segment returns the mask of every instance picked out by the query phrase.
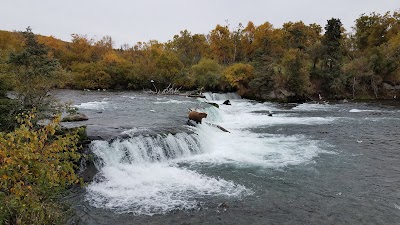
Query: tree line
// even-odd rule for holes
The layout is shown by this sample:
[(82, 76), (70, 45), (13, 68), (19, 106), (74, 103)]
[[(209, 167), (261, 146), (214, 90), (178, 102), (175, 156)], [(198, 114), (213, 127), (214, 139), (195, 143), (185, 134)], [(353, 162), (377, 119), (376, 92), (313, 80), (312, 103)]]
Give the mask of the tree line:
[[(51, 56), (58, 60), (64, 72), (54, 85), (58, 87), (78, 89), (126, 89), (137, 90), (145, 88), (152, 88), (151, 79), (160, 88), (166, 87), (170, 83), (187, 90), (203, 87), (211, 91), (238, 91), (242, 96), (264, 100), (278, 98), (303, 99), (307, 96), (316, 96), (320, 94), (327, 97), (368, 98), (387, 98), (396, 95), (396, 87), (400, 82), (399, 58), (400, 38), (400, 12), (389, 12), (382, 15), (377, 13), (363, 14), (356, 21), (352, 32), (346, 33), (340, 20), (335, 18), (328, 20), (324, 28), (317, 24), (306, 25), (302, 21), (285, 23), (280, 29), (267, 22), (258, 26), (251, 22), (244, 26), (240, 24), (234, 27), (228, 25), (218, 25), (207, 34), (193, 34), (187, 30), (182, 31), (165, 44), (155, 40), (140, 42), (131, 47), (126, 45), (114, 49), (112, 38), (107, 36), (97, 40), (73, 33), (71, 42), (65, 42), (52, 37), (38, 36), (38, 41), (49, 48)], [(13, 77), (12, 72), (4, 72), (10, 53), (20, 51), (24, 45), (21, 33), (0, 31), (0, 52), (3, 81)]]

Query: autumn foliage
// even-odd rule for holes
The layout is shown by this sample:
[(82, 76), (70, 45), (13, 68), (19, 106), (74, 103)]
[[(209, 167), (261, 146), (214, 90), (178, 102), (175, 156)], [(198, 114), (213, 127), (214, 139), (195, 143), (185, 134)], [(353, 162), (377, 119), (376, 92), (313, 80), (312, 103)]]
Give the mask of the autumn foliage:
[(75, 163), (79, 160), (80, 155), (77, 151), (78, 136), (76, 132), (67, 133), (63, 135), (56, 135), (56, 132), (59, 128), (60, 117), (56, 118), (48, 124), (39, 129), (35, 129), (34, 124), (30, 121), (34, 120), (35, 114), (23, 114), (18, 120), (20, 125), (15, 131), (8, 133), (0, 133), (0, 224), (61, 224), (64, 212), (58, 201), (56, 201), (58, 194), (72, 184), (80, 183), (81, 181), (75, 173), (76, 166)]
[[(202, 87), (211, 91), (238, 91), (248, 97), (263, 99), (269, 99), (272, 92), (290, 93), (287, 97), (303, 101), (305, 96), (317, 96), (321, 94), (326, 97), (377, 98), (389, 98), (399, 93), (394, 87), (400, 83), (400, 63), (399, 45), (400, 19), (399, 12), (382, 14), (373, 13), (361, 15), (355, 22), (354, 30), (346, 32), (339, 18), (329, 19), (324, 27), (317, 24), (306, 24), (301, 21), (287, 22), (280, 28), (276, 28), (269, 22), (257, 25), (250, 21), (245, 25), (218, 24), (207, 34), (193, 34), (185, 29), (164, 44), (154, 40), (116, 47), (111, 37), (107, 36), (97, 39), (73, 33), (71, 42), (65, 42), (52, 37), (38, 36), (38, 41), (49, 49), (48, 56), (52, 59), (57, 59), (65, 72), (56, 86), (64, 88), (87, 89), (123, 89), (140, 90), (153, 88), (152, 79), (160, 90), (171, 83), (188, 90)], [(5, 77), (12, 83), (12, 75), (6, 71), (8, 56), (12, 54), (19, 54), (23, 48), (23, 36), (19, 33), (0, 31), (0, 80)], [(247, 70), (238, 76), (238, 70)]]

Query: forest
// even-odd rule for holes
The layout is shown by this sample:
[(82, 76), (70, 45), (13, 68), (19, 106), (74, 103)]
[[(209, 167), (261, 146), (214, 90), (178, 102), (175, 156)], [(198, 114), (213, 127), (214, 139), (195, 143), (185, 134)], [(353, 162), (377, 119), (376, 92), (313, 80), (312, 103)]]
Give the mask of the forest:
[[(260, 100), (301, 101), (315, 99), (320, 95), (328, 99), (340, 98), (359, 99), (384, 99), (397, 97), (400, 87), (400, 12), (386, 13), (382, 15), (377, 13), (364, 14), (357, 18), (352, 31), (345, 31), (340, 19), (334, 18), (327, 20), (325, 27), (315, 24), (306, 25), (302, 21), (285, 23), (280, 29), (267, 22), (257, 26), (251, 21), (244, 25), (218, 25), (207, 34), (193, 34), (185, 29), (164, 44), (154, 40), (136, 43), (132, 47), (126, 44), (118, 48), (113, 45), (112, 37), (108, 36), (97, 39), (74, 33), (70, 42), (62, 41), (54, 37), (36, 35), (38, 42), (48, 47), (48, 55), (59, 62), (60, 68), (57, 80), (51, 83), (57, 88), (88, 89), (140, 90), (153, 88), (151, 80), (155, 82), (156, 88), (163, 89), (170, 84), (185, 90), (202, 89), (217, 92), (237, 91), (243, 97)], [(9, 88), (15, 88), (14, 71), (10, 65), (9, 55), (23, 50), (24, 44), (24, 37), (21, 32), (0, 31), (0, 66), (1, 82)]]
[[(199, 89), (216, 92), (237, 91), (242, 97), (263, 101), (299, 102), (308, 100), (335, 99), (395, 99), (400, 93), (400, 12), (362, 14), (356, 21), (352, 31), (346, 31), (338, 18), (329, 19), (324, 27), (317, 24), (306, 25), (302, 21), (285, 23), (280, 29), (267, 22), (257, 26), (252, 22), (235, 26), (227, 25), (218, 25), (207, 34), (193, 34), (185, 29), (164, 44), (154, 40), (115, 47), (110, 35), (97, 39), (74, 33), (69, 43), (56, 38), (34, 34), (30, 26), (24, 31), (0, 31), (0, 224), (64, 224), (69, 212), (59, 201), (60, 196), (72, 185), (83, 183), (75, 172), (81, 155), (79, 151), (82, 129), (66, 131), (60, 127), (60, 113), (68, 108), (57, 103), (49, 94), (52, 88), (99, 90), (150, 90), (172, 87), (187, 91)], [(16, 98), (9, 98), (7, 91), (14, 91)], [(39, 123), (47, 118), (48, 124)]]

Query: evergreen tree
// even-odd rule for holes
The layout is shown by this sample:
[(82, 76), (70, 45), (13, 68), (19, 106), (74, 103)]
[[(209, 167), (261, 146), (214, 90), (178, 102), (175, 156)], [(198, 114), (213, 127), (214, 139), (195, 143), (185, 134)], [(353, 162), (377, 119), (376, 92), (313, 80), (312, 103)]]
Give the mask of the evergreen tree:
[(289, 90), (295, 94), (297, 98), (302, 99), (310, 90), (311, 84), (309, 74), (310, 74), (306, 65), (305, 53), (298, 49), (292, 49), (285, 54), (287, 55), (284, 59), (284, 63), (286, 70), (288, 74), (288, 85)]
[(322, 43), (324, 50), (322, 65), (324, 76), (325, 74), (325, 89), (329, 90), (332, 93), (338, 94), (339, 90), (343, 90), (344, 86), (343, 79), (340, 79), (343, 54), (342, 47), (342, 24), (340, 19), (333, 18), (328, 21), (325, 27), (325, 33), (323, 38)]
[(61, 67), (57, 59), (55, 59), (49, 56), (47, 47), (43, 44), (38, 43), (35, 36), (30, 27), (28, 27), (25, 32), (22, 33), (25, 39), (25, 45), (23, 51), (16, 53), (11, 53), (8, 61), (14, 73), (16, 83), (15, 90), (17, 91), (19, 100), (23, 110), (30, 111), (35, 108), (39, 112), (43, 112), (49, 109), (49, 106), (52, 102), (48, 95), (49, 91), (58, 83), (57, 77), (62, 72)]

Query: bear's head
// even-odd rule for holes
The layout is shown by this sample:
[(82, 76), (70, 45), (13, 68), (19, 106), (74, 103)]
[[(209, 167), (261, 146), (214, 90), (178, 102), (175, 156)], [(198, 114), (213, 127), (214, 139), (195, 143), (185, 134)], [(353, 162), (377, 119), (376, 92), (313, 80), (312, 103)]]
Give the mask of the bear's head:
[(206, 118), (207, 117), (207, 113), (200, 112), (199, 114), (201, 118)]

